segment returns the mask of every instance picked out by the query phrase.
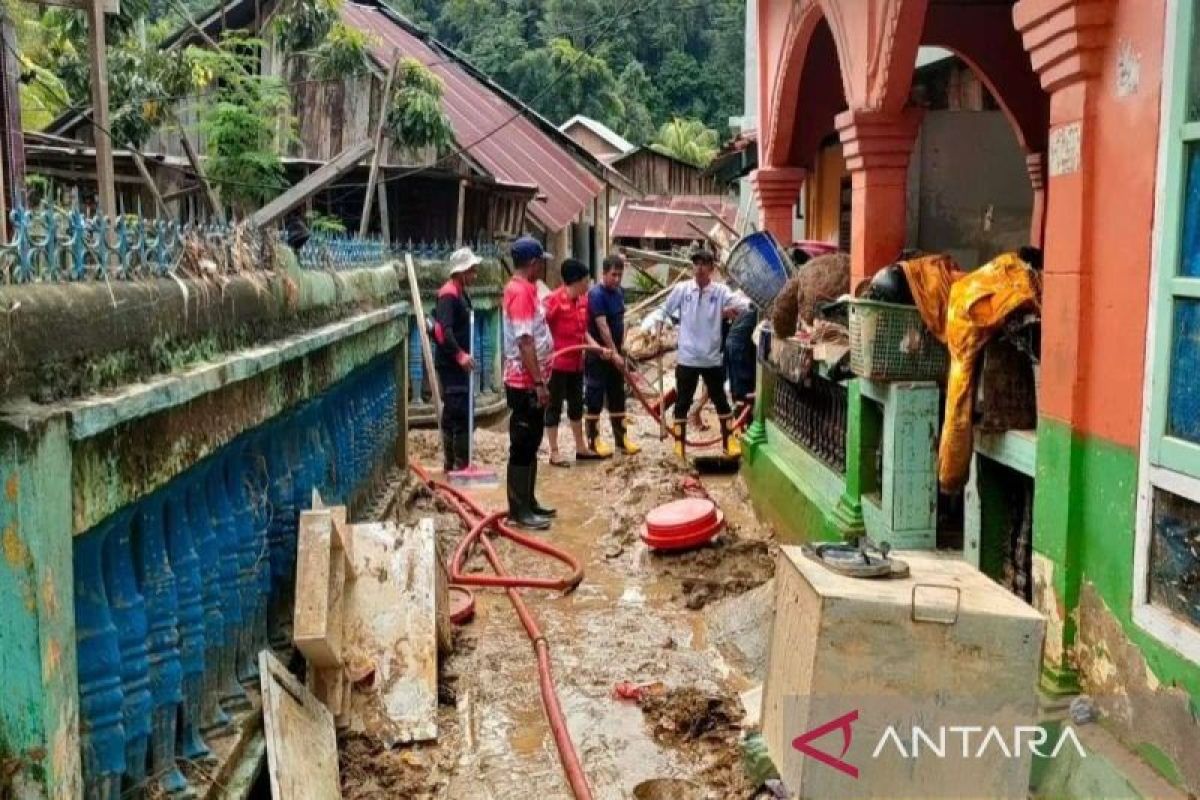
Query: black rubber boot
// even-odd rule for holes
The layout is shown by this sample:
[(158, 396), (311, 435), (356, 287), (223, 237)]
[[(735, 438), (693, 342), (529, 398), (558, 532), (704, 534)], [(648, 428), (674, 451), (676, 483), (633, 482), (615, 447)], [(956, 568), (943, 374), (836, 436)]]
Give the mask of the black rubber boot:
[(444, 471), (448, 473), (456, 469), (455, 450), (455, 441), (452, 433), (443, 430), (441, 433), (441, 438), (444, 460), (443, 459)]
[(538, 469), (538, 465), (536, 461), (531, 468), (530, 473), (530, 482), (528, 496), (530, 499), (530, 508), (535, 514), (549, 518), (555, 517), (557, 513), (556, 509), (551, 507), (547, 507), (540, 504), (536, 498), (536, 485)]
[(462, 470), (469, 466), (470, 462), (470, 435), (468, 431), (462, 431), (455, 434), (453, 438), (453, 448), (454, 454), (455, 470)]
[(507, 491), (509, 508), (508, 521), (515, 526), (530, 530), (547, 530), (550, 526), (550, 518), (536, 514), (532, 510), (529, 495), (531, 483), (531, 468), (509, 465), (507, 472)]

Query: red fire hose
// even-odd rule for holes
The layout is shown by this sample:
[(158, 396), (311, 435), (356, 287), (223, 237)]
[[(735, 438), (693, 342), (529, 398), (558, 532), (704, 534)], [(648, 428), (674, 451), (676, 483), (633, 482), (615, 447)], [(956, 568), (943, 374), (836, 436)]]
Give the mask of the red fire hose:
[[(657, 421), (661, 422), (663, 410), (656, 408), (650, 401), (623, 360), (616, 366), (622, 373), (633, 392), (635, 396), (651, 417)], [(607, 348), (585, 344), (570, 346), (556, 351), (552, 354), (552, 358), (561, 355), (580, 351), (600, 353), (606, 352)], [(745, 427), (753, 411), (753, 406), (748, 404), (734, 422), (733, 427), (736, 431)], [(686, 444), (691, 447), (706, 447), (722, 442), (719, 436), (712, 439), (700, 441), (687, 440)], [(668, 427), (668, 431), (673, 438), (678, 438), (672, 429)]]
[[(525, 536), (504, 523), (506, 512), (487, 513), (464, 493), (446, 483), (434, 480), (417, 461), (409, 459), (410, 468), (428, 488), (455, 510), (469, 530), (456, 549), (450, 564), (450, 582), (462, 585), (503, 587), (529, 638), (533, 644), (538, 664), (539, 688), (543, 705), (567, 779), (576, 800), (592, 800), (592, 794), (565, 721), (553, 682), (549, 652), (545, 637), (517, 588), (572, 589), (583, 579), (583, 568), (573, 556), (540, 540)], [(485, 532), (494, 531), (517, 543), (558, 560), (573, 569), (570, 576), (559, 580), (516, 576), (509, 574)], [(495, 575), (485, 575), (463, 572), (461, 568), (475, 542), (480, 545)]]
[[(592, 794), (566, 723), (553, 682), (548, 644), (535, 619), (517, 590), (521, 588), (572, 590), (583, 580), (583, 569), (578, 559), (540, 539), (524, 535), (505, 523), (507, 512), (487, 512), (462, 491), (442, 481), (435, 481), (419, 462), (410, 458), (409, 467), (427, 487), (456, 512), (469, 530), (453, 552), (448, 571), (451, 583), (464, 586), (499, 587), (504, 589), (534, 648), (538, 664), (539, 688), (543, 705), (567, 779), (576, 800), (592, 800)], [(505, 568), (488, 536), (488, 532), (494, 532), (522, 546), (555, 559), (571, 569), (571, 575), (559, 579), (512, 575)], [(660, 421), (661, 411), (654, 408), (624, 362), (617, 365), (639, 401), (651, 416)], [(464, 566), (475, 544), (479, 544), (495, 575), (464, 572)], [(605, 348), (589, 345), (579, 345), (558, 350), (554, 355), (580, 351), (604, 352)], [(736, 428), (743, 427), (751, 411), (749, 405), (734, 424)], [(709, 441), (688, 442), (689, 446), (704, 447), (721, 441), (717, 438)]]

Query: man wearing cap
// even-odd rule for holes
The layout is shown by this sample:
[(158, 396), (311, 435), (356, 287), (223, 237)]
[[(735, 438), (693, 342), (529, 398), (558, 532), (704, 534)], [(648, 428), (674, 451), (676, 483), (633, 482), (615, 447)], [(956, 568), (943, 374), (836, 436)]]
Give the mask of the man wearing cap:
[(732, 411), (725, 390), (725, 373), (722, 348), (722, 320), (734, 318), (750, 306), (745, 295), (735, 292), (726, 285), (712, 281), (717, 259), (711, 251), (701, 249), (692, 254), (693, 278), (676, 285), (661, 307), (646, 317), (642, 324), (644, 330), (649, 331), (677, 316), (679, 321), (678, 351), (675, 377), (677, 396), (674, 405), (674, 422), (675, 452), (681, 458), (685, 455), (686, 421), (699, 381), (703, 382), (719, 415), (722, 444), (726, 456), (740, 456), (740, 445), (732, 433)]
[(449, 278), (438, 291), (434, 316), (433, 335), (436, 349), (434, 356), (436, 374), (442, 390), (443, 400), (441, 431), (445, 472), (460, 470), (468, 466), (470, 448), (468, 419), (471, 384), (470, 374), (475, 365), (471, 353), (472, 347), (470, 327), (471, 301), (467, 290), (475, 281), (480, 259), (468, 246), (457, 250), (449, 258)]
[(541, 505), (535, 498), (537, 457), (544, 431), (544, 412), (549, 402), (548, 380), (553, 346), (552, 336), (537, 289), (537, 281), (544, 273), (548, 255), (536, 239), (526, 236), (514, 241), (511, 250), (514, 274), (505, 287), (502, 299), (504, 379), (507, 405), (510, 411), (509, 429), (510, 447), (507, 476), (508, 520), (520, 527), (539, 530), (548, 528), (555, 510)]

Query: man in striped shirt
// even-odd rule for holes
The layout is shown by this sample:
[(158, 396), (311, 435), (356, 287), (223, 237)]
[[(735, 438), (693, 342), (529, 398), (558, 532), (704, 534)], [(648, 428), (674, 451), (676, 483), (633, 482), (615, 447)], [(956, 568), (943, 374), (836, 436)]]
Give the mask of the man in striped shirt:
[(505, 286), (502, 303), (504, 380), (507, 404), (510, 411), (509, 429), (510, 447), (507, 478), (509, 521), (520, 527), (537, 530), (547, 529), (556, 510), (540, 505), (535, 496), (538, 451), (544, 434), (544, 413), (549, 401), (548, 382), (553, 340), (537, 290), (537, 281), (544, 273), (548, 255), (536, 239), (524, 236), (512, 244), (513, 276)]

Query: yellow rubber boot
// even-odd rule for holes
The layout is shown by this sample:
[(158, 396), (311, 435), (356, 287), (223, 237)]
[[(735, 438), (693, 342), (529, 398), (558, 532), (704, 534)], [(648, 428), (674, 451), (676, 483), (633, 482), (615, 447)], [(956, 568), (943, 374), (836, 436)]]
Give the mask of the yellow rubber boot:
[(610, 458), (613, 454), (613, 450), (600, 440), (599, 433), (599, 416), (594, 417), (589, 415), (585, 420), (585, 436), (588, 447), (599, 456), (602, 458)]
[(723, 447), (724, 455), (730, 458), (737, 458), (741, 456), (742, 452), (740, 441), (733, 430), (732, 415), (724, 415), (719, 418), (722, 443)]
[(628, 433), (625, 423), (625, 415), (621, 414), (617, 415), (610, 415), (610, 420), (616, 445), (624, 455), (635, 455), (641, 451), (641, 447), (632, 441)]
[(683, 461), (686, 457), (686, 424), (678, 421), (672, 425), (672, 430), (674, 441), (673, 447), (675, 455)]

